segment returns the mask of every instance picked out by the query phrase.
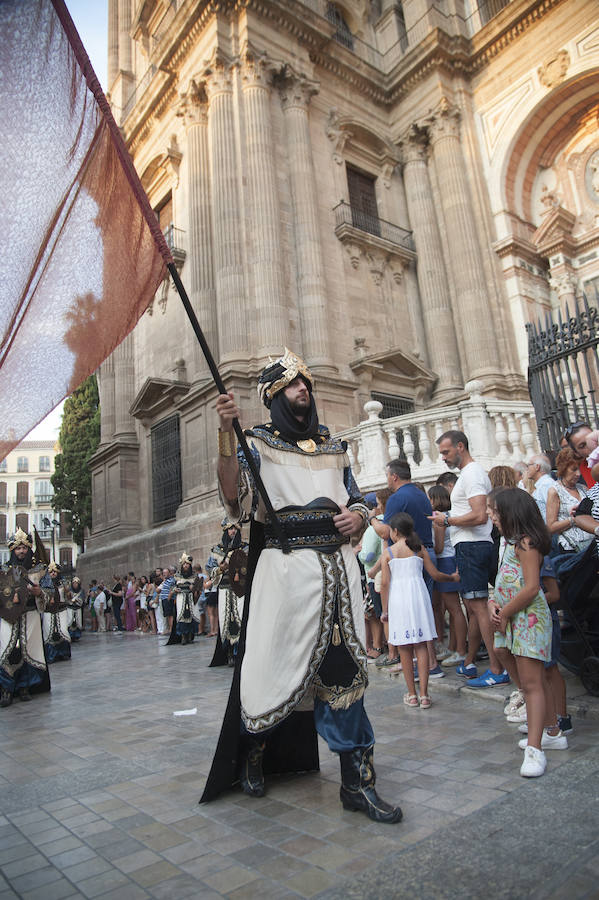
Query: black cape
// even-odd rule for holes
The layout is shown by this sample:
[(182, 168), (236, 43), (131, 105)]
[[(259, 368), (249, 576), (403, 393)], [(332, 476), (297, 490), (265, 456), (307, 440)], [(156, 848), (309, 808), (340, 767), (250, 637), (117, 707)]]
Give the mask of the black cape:
[[(240, 725), (241, 721), (240, 680), (241, 666), (245, 650), (247, 624), (249, 612), (252, 581), (258, 560), (264, 546), (264, 533), (262, 525), (252, 520), (250, 535), (250, 547), (248, 557), (248, 573), (241, 631), (230, 694), (213, 761), (200, 803), (211, 801), (238, 782), (238, 767), (240, 756)], [(318, 742), (312, 711), (292, 713), (268, 734), (263, 763), (264, 774), (281, 774), (295, 772), (319, 770)]]

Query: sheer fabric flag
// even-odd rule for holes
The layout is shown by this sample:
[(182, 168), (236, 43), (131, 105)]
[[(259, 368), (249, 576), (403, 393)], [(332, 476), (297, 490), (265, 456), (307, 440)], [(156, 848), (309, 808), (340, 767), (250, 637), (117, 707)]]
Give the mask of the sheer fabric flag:
[(97, 368), (132, 329), (149, 304), (172, 258), (63, 0), (1, 0), (0, 5), (0, 178), (4, 191), (0, 219), (0, 459), (4, 457), (45, 415)]

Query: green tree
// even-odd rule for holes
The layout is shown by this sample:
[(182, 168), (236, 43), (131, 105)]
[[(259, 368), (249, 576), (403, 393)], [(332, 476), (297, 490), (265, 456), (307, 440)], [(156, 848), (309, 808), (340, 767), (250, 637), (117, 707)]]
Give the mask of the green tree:
[(91, 527), (92, 515), (91, 492), (91, 476), (88, 463), (90, 458), (98, 446), (100, 437), (100, 412), (97, 382), (95, 375), (90, 375), (65, 402), (59, 438), (62, 452), (55, 457), (55, 471), (51, 478), (55, 493), (54, 498), (55, 509), (65, 511), (71, 522), (74, 541), (83, 549), (85, 528)]

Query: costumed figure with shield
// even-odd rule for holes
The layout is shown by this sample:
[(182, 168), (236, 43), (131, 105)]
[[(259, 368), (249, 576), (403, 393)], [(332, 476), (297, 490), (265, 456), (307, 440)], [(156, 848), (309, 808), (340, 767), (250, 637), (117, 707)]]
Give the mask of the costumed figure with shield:
[(200, 614), (198, 602), (203, 584), (193, 570), (193, 558), (184, 552), (179, 561), (179, 567), (175, 575), (175, 583), (169, 595), (169, 600), (173, 598), (175, 603), (174, 610), (173, 624), (168, 644), (178, 643), (186, 645), (192, 643), (198, 631), (198, 624), (200, 620)]
[(210, 666), (234, 665), (241, 629), (247, 569), (247, 556), (248, 544), (242, 540), (241, 527), (235, 522), (231, 522), (226, 519), (222, 522), (223, 532), (221, 542), (211, 550), (211, 555), (207, 565), (209, 576), (218, 592), (218, 618), (219, 628), (215, 650)]
[(270, 413), (271, 421), (245, 432), (249, 449), (283, 532), (267, 511), (244, 453), (237, 452), (232, 433), (240, 414), (232, 394), (221, 394), (215, 404), (220, 420), (218, 473), (222, 500), (231, 522), (252, 516), (244, 614), (232, 686), (219, 741), (201, 802), (209, 801), (237, 782), (246, 794), (259, 798), (265, 793), (264, 774), (319, 769), (317, 732), (340, 757), (341, 771), (340, 799), (345, 809), (363, 811), (375, 822), (396, 823), (402, 819), (401, 809), (385, 802), (376, 794), (373, 761), (374, 734), (362, 700), (367, 683), (363, 597), (359, 568), (349, 542), (362, 528), (369, 512), (353, 478), (344, 442), (332, 438), (327, 428), (319, 423), (312, 391), (314, 378), (302, 360), (286, 349), (284, 355), (266, 368), (259, 379), (258, 392)]
[(19, 528), (7, 543), (10, 554), (8, 565), (0, 574), (0, 707), (8, 707), (16, 696), (22, 701), (31, 701), (31, 695), (51, 690), (44, 649), (40, 611), (52, 600), (38, 584), (46, 572), (47, 554), (36, 532), (36, 548), (34, 553), (32, 536)]
[(69, 619), (68, 630), (72, 642), (76, 642), (80, 640), (83, 629), (83, 621), (82, 610), (85, 599), (85, 594), (79, 576), (73, 576), (71, 584), (71, 589), (67, 593), (67, 599), (69, 614)]
[(71, 658), (71, 639), (69, 631), (69, 624), (71, 617), (71, 612), (67, 607), (67, 590), (62, 580), (60, 567), (56, 562), (52, 562), (48, 565), (47, 574), (43, 582), (43, 586), (52, 599), (52, 605), (43, 612), (43, 635), (48, 665), (57, 661), (67, 660)]

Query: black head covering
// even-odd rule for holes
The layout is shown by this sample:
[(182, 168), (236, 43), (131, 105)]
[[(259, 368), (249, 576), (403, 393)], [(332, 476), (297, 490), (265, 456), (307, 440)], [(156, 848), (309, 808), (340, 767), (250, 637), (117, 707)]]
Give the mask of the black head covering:
[(319, 421), (310, 383), (303, 376), (299, 376), (307, 385), (310, 395), (310, 406), (303, 420), (299, 420), (293, 412), (284, 391), (277, 393), (272, 400), (270, 410), (272, 423), (281, 436), (290, 441), (304, 440), (315, 437), (318, 432)]
[(223, 532), (221, 545), (225, 552), (236, 549), (241, 545), (241, 531), (236, 525), (236, 532), (233, 538), (230, 537), (226, 528)]

